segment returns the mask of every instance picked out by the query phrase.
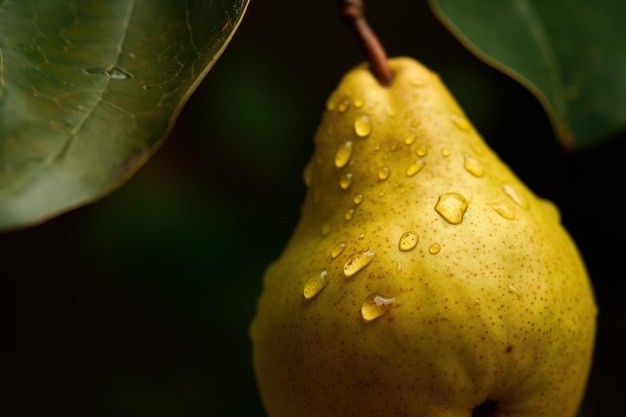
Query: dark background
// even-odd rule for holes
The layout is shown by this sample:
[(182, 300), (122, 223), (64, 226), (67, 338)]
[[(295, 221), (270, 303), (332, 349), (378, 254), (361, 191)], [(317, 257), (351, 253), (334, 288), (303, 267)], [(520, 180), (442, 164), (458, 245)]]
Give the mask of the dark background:
[[(248, 331), (265, 266), (279, 255), (296, 222), (304, 194), (301, 172), (312, 150), (312, 138), (326, 100), (344, 72), (363, 59), (358, 44), (336, 16), (335, 1), (301, 2), (290, 0), (253, 1), (241, 27), (224, 54), (182, 112), (171, 137), (130, 182), (101, 201), (59, 217), (37, 227), (0, 235), (0, 416), (164, 416), (264, 417), (252, 372)], [(369, 1), (368, 16), (391, 56), (404, 55), (415, 57), (440, 74), (489, 144), (538, 195), (554, 200), (561, 209), (563, 222), (577, 241), (595, 286), (600, 312), (595, 361), (584, 406), (584, 417), (615, 415), (623, 403), (626, 341), (626, 275), (624, 267), (625, 134), (599, 146), (572, 153), (561, 149), (538, 102), (522, 87), (474, 58), (435, 20), (423, 0)]]

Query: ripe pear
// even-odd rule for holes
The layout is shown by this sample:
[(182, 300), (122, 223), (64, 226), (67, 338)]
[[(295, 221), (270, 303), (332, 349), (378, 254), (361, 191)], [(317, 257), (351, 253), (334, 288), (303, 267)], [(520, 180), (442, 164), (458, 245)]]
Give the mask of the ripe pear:
[(267, 269), (255, 319), (251, 328), (254, 366), (262, 399), (270, 417), (449, 417), (573, 417), (579, 407), (591, 363), (597, 310), (585, 267), (577, 248), (560, 223), (557, 207), (533, 194), (489, 148), (436, 74), (409, 57), (388, 60), (394, 79), (390, 86), (381, 86), (365, 63), (349, 71), (331, 96), (315, 138), (315, 152), (303, 175), (308, 188), (299, 223), (281, 256)]

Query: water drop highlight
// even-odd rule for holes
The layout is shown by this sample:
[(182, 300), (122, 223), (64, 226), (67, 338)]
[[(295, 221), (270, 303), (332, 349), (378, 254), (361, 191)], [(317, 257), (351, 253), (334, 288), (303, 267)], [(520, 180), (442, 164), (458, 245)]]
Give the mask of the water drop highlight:
[(388, 179), (390, 174), (390, 168), (387, 166), (383, 166), (378, 172), (378, 176), (379, 180), (383, 181)]
[(450, 118), (453, 124), (459, 129), (463, 131), (469, 131), (471, 128), (470, 122), (465, 118), (461, 116), (454, 114), (450, 114)]
[(344, 242), (339, 242), (341, 243), (337, 243), (331, 250), (331, 256), (333, 259), (340, 255), (345, 249), (346, 245), (346, 243)]
[(528, 203), (523, 193), (516, 185), (508, 183), (504, 183), (506, 184), (502, 184), (502, 188), (505, 194), (513, 201), (519, 206), (523, 208), (527, 208)]
[(355, 209), (350, 209), (348, 210), (347, 210), (344, 216), (345, 220), (349, 221), (353, 218)]
[(313, 275), (312, 277), (308, 279), (304, 286), (303, 292), (304, 298), (308, 300), (311, 299), (317, 295), (325, 288), (328, 283), (326, 279), (327, 271), (323, 270), (321, 273)]
[(345, 263), (343, 269), (345, 277), (351, 277), (363, 269), (372, 262), (375, 256), (375, 252), (371, 247), (368, 250), (351, 254), (348, 259)]
[(369, 136), (372, 131), (372, 124), (370, 118), (367, 114), (362, 114), (356, 118), (354, 122), (354, 130), (357, 136), (361, 138), (365, 138), (365, 137)]
[(362, 196), (364, 195), (359, 193), (355, 195), (353, 199), (353, 203), (356, 205), (360, 205), (363, 201), (364, 197)]
[(474, 176), (479, 178), (484, 175), (484, 170), (482, 164), (476, 159), (465, 154), (464, 159), (464, 166), (465, 170)]
[(418, 160), (407, 168), (406, 174), (408, 177), (412, 177), (420, 171), (421, 171), (424, 166), (424, 161), (420, 159), (421, 160)]
[(362, 305), (361, 310), (361, 314), (364, 320), (368, 322), (372, 321), (388, 313), (396, 299), (395, 297), (388, 297), (375, 293), (368, 296)]
[(418, 234), (414, 232), (406, 232), (400, 237), (399, 244), (399, 250), (404, 251), (410, 251), (414, 249), (418, 244), (419, 238)]
[(463, 217), (468, 207), (467, 199), (459, 193), (452, 192), (440, 195), (435, 207), (435, 209), (449, 224), (459, 224), (463, 221)]
[(352, 177), (353, 177), (352, 173), (345, 173), (347, 174), (341, 176), (339, 184), (341, 189), (346, 190), (349, 188), (352, 182)]
[(500, 202), (502, 203), (496, 203), (491, 205), (491, 206), (495, 211), (498, 214), (502, 217), (507, 220), (511, 220), (515, 219), (515, 211), (513, 207), (509, 203), (505, 202)]
[(440, 252), (441, 248), (441, 246), (437, 243), (435, 243), (430, 245), (428, 250), (430, 254), (437, 254)]
[(335, 157), (335, 164), (336, 168), (341, 168), (345, 166), (349, 161), (352, 155), (353, 143), (352, 141), (347, 141), (340, 145), (336, 152)]

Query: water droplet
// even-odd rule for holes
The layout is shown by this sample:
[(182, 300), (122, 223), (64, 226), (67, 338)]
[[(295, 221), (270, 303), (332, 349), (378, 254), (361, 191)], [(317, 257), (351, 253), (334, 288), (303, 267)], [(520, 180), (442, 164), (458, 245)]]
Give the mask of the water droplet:
[(303, 171), (303, 179), (304, 183), (307, 187), (310, 186), (311, 182), (312, 172), (313, 166), (311, 162), (309, 162), (305, 167)]
[(428, 250), (430, 254), (436, 254), (440, 252), (441, 248), (440, 244), (436, 243), (434, 243), (430, 245)]
[(321, 230), (322, 237), (323, 236), (325, 236), (329, 234), (331, 230), (331, 227), (328, 225), (324, 225)]
[(399, 244), (399, 249), (402, 251), (408, 251), (412, 250), (416, 247), (419, 240), (418, 234), (414, 232), (406, 232), (400, 237)]
[(340, 102), (337, 106), (337, 110), (341, 113), (343, 113), (347, 111), (350, 105), (350, 100), (347, 98), (346, 98)]
[(387, 166), (383, 166), (378, 172), (378, 178), (381, 180), (385, 180), (389, 178), (390, 172), (390, 168)]
[(427, 83), (427, 81), (423, 78), (415, 78), (410, 81), (410, 85), (413, 87), (422, 87), (426, 85)]
[(513, 285), (509, 285), (508, 289), (509, 293), (516, 295), (519, 298), (523, 297), (522, 296), (521, 291)]
[(340, 255), (345, 249), (346, 245), (346, 243), (345, 242), (341, 242), (337, 244), (331, 249), (331, 256), (333, 259)]
[(411, 118), (413, 115), (413, 111), (411, 110), (406, 110), (404, 114), (404, 118), (407, 119)]
[(464, 214), (468, 207), (467, 200), (461, 194), (452, 192), (453, 193), (445, 193), (440, 195), (435, 207), (435, 210), (447, 221), (452, 224), (458, 224), (462, 222)]
[(345, 173), (347, 174), (341, 176), (339, 184), (341, 189), (345, 190), (349, 188), (351, 184), (352, 180), (352, 173)]
[(319, 294), (326, 286), (328, 282), (326, 279), (327, 271), (323, 270), (321, 273), (313, 275), (312, 277), (308, 279), (304, 286), (303, 293), (304, 296), (307, 300), (312, 298)]
[(355, 108), (362, 108), (364, 104), (364, 100), (361, 98), (356, 98), (353, 100), (353, 104)]
[(375, 253), (371, 247), (368, 250), (351, 254), (348, 259), (345, 263), (343, 269), (345, 277), (351, 277), (371, 263), (375, 257)]
[(410, 145), (415, 141), (415, 135), (409, 135), (405, 140), (405, 144)]
[(421, 157), (425, 156), (428, 152), (428, 148), (424, 145), (420, 145), (416, 150), (416, 154)]
[(406, 175), (410, 177), (413, 176), (419, 172), (424, 166), (424, 162), (421, 158), (414, 163), (412, 164), (407, 168)]
[(364, 239), (365, 235), (366, 234), (362, 233), (357, 237), (361, 240)]
[(363, 201), (363, 194), (358, 193), (358, 194), (355, 195), (353, 199), (353, 203), (356, 205), (360, 205)]
[(492, 204), (491, 206), (499, 215), (508, 220), (513, 220), (515, 217), (515, 212), (514, 208), (508, 203), (506, 202), (502, 202), (500, 203)]
[(355, 209), (351, 209), (347, 210), (344, 217), (345, 217), (345, 220), (349, 220), (348, 221), (352, 219), (354, 214)]
[(523, 208), (526, 208), (528, 203), (521, 190), (515, 185), (510, 183), (502, 184), (502, 188), (505, 193), (510, 198), (518, 205)]
[(335, 157), (335, 165), (337, 168), (341, 168), (345, 166), (349, 161), (352, 155), (353, 143), (352, 141), (347, 141), (340, 145), (336, 152)]
[(374, 320), (386, 314), (390, 309), (392, 305), (397, 299), (394, 297), (388, 297), (375, 293), (368, 296), (364, 302), (361, 308), (361, 313), (364, 320), (369, 322)]
[(451, 114), (450, 117), (453, 124), (459, 129), (463, 131), (469, 131), (471, 128), (469, 121), (465, 118), (461, 116), (455, 114)]
[(361, 138), (367, 137), (372, 131), (372, 124), (369, 116), (365, 114), (361, 114), (361, 115), (357, 117), (354, 121), (354, 130), (357, 136)]
[(410, 124), (412, 126), (410, 127), (415, 127), (419, 126), (421, 122), (419, 121), (421, 120), (413, 119)]
[(442, 148), (441, 153), (441, 154), (443, 157), (447, 157), (450, 156), (450, 150), (447, 148)]
[(413, 94), (411, 98), (413, 102), (415, 102), (419, 101), (420, 97), (418, 94)]
[(484, 170), (482, 164), (476, 159), (468, 155), (464, 155), (465, 160), (464, 161), (464, 167), (468, 172), (476, 177), (482, 177), (484, 174)]

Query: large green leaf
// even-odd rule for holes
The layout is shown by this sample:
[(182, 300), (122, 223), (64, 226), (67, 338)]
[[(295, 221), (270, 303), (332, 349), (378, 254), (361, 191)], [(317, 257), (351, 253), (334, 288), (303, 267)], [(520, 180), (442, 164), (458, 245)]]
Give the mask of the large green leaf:
[(124, 182), (148, 159), (169, 132), (182, 106), (225, 48), (238, 26), (249, 0), (0, 0), (0, 229), (20, 227), (43, 221), (50, 217), (100, 198)]
[[(514, 78), (531, 90), (539, 99), (550, 116), (557, 135), (567, 147), (579, 147), (591, 144), (608, 137), (626, 126), (626, 31), (623, 26), (626, 15), (626, 0), (496, 0), (430, 0), (433, 11), (458, 39), (480, 58)], [(525, 122), (520, 114), (520, 123)]]

